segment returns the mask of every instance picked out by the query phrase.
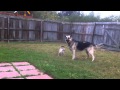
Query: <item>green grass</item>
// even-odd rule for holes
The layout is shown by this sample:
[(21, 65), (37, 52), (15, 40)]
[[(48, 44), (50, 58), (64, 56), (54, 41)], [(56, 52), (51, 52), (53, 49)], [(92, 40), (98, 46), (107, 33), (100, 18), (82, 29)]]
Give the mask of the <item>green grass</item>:
[[(24, 43), (17, 42), (5, 43), (1, 42), (0, 45), (0, 62), (15, 62), (26, 61), (32, 64), (37, 68), (45, 73), (49, 74), (51, 76), (56, 79), (120, 79), (120, 52), (103, 51), (97, 50), (96, 49), (95, 54), (96, 58), (94, 62), (91, 61), (91, 58), (87, 59), (85, 59), (86, 55), (84, 51), (80, 52), (77, 52), (77, 55), (78, 59), (74, 61), (70, 58), (72, 58), (71, 53), (66, 44), (64, 43), (52, 43), (48, 42), (40, 43), (32, 43), (34, 42)], [(66, 49), (65, 54), (65, 56), (59, 57), (57, 56), (58, 50), (61, 45), (64, 45)]]

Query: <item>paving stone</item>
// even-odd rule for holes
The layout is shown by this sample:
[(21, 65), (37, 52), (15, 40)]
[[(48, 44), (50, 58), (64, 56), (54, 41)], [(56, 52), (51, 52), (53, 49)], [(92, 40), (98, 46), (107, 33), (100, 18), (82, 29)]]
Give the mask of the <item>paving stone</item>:
[(0, 79), (4, 78), (8, 78), (22, 76), (16, 71), (12, 72), (0, 72)]
[(11, 66), (11, 64), (9, 63), (0, 63), (0, 67)]
[[(44, 72), (41, 72), (32, 65), (29, 64), (31, 63), (25, 62), (13, 62), (11, 63), (13, 64), (7, 63), (0, 63), (0, 79), (25, 79), (21, 77), (21, 75), (26, 76), (27, 76), (26, 79), (54, 79), (48, 75), (43, 73)], [(14, 68), (15, 66), (15, 68), (19, 69), (18, 70), (17, 72)], [(19, 70), (20, 73), (20, 75), (18, 72)], [(13, 68), (12, 64), (14, 65), (14, 66)]]
[(16, 68), (20, 71), (33, 70), (36, 68), (32, 65), (27, 65), (29, 66), (16, 66)]
[(31, 65), (27, 62), (12, 62), (13, 65), (16, 66), (28, 65)]
[(54, 79), (52, 78), (46, 74), (43, 75), (33, 76), (29, 76), (25, 78), (27, 79)]
[(8, 66), (4, 67), (0, 67), (0, 72), (9, 72), (16, 71), (13, 66)]
[(41, 73), (36, 69), (34, 70), (30, 70), (24, 71), (20, 71), (20, 74), (24, 76), (29, 75), (40, 75)]
[(23, 78), (6, 78), (9, 79), (25, 79)]

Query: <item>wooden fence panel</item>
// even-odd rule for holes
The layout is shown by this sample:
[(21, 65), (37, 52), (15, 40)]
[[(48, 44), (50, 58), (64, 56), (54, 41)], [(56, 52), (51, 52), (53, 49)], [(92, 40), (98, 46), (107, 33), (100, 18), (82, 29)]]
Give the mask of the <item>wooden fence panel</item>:
[(27, 41), (28, 40), (30, 39), (28, 38), (29, 36), (28, 24), (27, 20), (23, 20), (22, 25), (22, 39)]
[(59, 41), (63, 41), (63, 24), (61, 23), (57, 23), (57, 30), (58, 34), (57, 32), (57, 37)]
[(40, 41), (41, 39), (41, 21), (35, 21), (35, 39), (36, 41)]
[(74, 39), (79, 40), (77, 41), (82, 41), (82, 34), (80, 33), (83, 33), (84, 27), (80, 25), (74, 25), (73, 24), (72, 29), (73, 34), (72, 34)]
[(44, 26), (43, 35), (43, 40), (55, 41), (59, 40), (57, 39), (57, 35), (58, 27), (59, 27), (57, 23), (53, 22), (50, 22), (46, 21), (45, 23), (44, 21), (44, 25), (43, 28)]
[(4, 38), (4, 21), (5, 21), (3, 17), (0, 17), (0, 38), (2, 42)]
[(67, 23), (63, 24), (63, 41), (65, 41), (65, 35), (71, 34), (70, 35), (72, 34), (70, 27), (72, 26), (69, 24), (65, 24)]
[(101, 25), (97, 24), (96, 25), (96, 26), (94, 34), (94, 44), (104, 43), (104, 32), (103, 25), (99, 24)]
[(30, 20), (28, 23), (28, 24), (29, 36), (28, 34), (29, 38), (28, 36), (29, 40), (35, 40), (35, 22)]

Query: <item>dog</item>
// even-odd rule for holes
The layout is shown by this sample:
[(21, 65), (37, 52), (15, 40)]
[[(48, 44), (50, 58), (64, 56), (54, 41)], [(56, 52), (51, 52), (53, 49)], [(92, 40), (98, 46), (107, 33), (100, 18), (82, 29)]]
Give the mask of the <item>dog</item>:
[(58, 55), (59, 56), (63, 56), (65, 52), (65, 48), (66, 47), (62, 46), (59, 48)]
[(86, 50), (87, 57), (89, 58), (90, 54), (92, 57), (92, 61), (96, 60), (95, 59), (94, 53), (95, 49), (95, 47), (94, 49), (95, 45), (89, 42), (82, 42), (74, 40), (73, 39), (71, 36), (72, 35), (66, 35), (66, 39), (65, 40), (67, 43), (69, 48), (72, 52), (72, 59), (73, 61), (76, 57), (76, 50), (77, 50), (81, 51)]

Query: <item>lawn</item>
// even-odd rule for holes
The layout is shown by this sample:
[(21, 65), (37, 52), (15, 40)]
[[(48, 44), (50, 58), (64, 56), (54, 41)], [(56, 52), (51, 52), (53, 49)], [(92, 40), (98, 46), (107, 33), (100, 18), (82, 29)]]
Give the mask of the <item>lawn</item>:
[[(45, 73), (49, 74), (51, 76), (56, 79), (120, 79), (120, 52), (116, 52), (106, 51), (97, 50), (95, 51), (95, 55), (96, 57), (94, 62), (91, 61), (91, 58), (87, 59), (85, 59), (86, 55), (85, 51), (79, 52), (77, 52), (77, 60), (72, 60), (71, 52), (70, 51), (65, 43), (58, 43), (46, 42), (42, 43), (32, 42), (26, 42), (22, 43), (18, 42), (13, 42), (7, 43), (1, 42), (0, 45), (0, 63), (3, 62), (13, 62), (26, 61), (32, 64), (37, 68)], [(65, 56), (60, 57), (57, 55), (58, 51), (58, 48), (61, 46), (59, 45), (64, 45), (66, 49), (65, 54)]]

